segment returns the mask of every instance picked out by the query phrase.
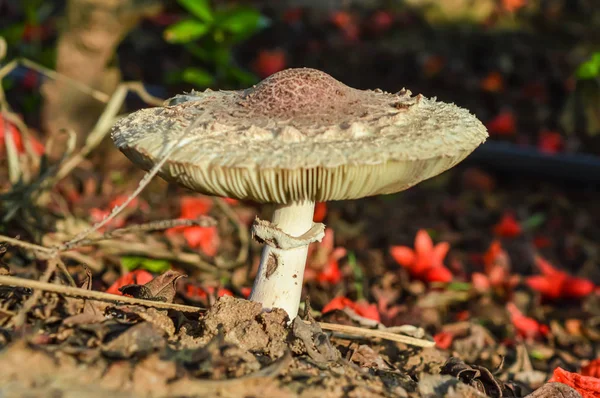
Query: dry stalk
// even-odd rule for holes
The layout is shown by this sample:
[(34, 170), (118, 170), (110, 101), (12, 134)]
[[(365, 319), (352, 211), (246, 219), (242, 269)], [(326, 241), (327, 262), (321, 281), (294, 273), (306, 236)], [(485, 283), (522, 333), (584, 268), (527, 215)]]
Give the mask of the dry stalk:
[[(62, 294), (68, 297), (83, 299), (87, 299), (118, 304), (129, 304), (160, 309), (171, 309), (181, 311), (187, 313), (198, 313), (205, 310), (202, 308), (179, 304), (168, 303), (156, 301), (141, 299), (125, 296), (119, 296), (108, 293), (61, 285), (53, 284), (43, 281), (30, 280), (26, 279), (9, 276), (0, 276), (0, 285), (28, 288), (36, 290), (38, 298), (41, 291)], [(32, 295), (28, 300), (32, 300)], [(21, 310), (25, 310), (25, 305)], [(34, 302), (29, 309), (36, 303)]]

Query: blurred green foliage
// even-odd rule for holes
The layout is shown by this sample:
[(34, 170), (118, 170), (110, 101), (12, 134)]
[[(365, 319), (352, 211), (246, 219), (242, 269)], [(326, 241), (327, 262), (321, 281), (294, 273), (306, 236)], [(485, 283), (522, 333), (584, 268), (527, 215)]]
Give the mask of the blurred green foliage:
[(582, 63), (578, 68), (576, 72), (577, 78), (582, 80), (593, 79), (600, 77), (600, 52), (595, 52), (590, 58), (590, 59)]
[(46, 35), (46, 29), (43, 25), (50, 16), (54, 9), (55, 5), (50, 2), (43, 0), (22, 0), (21, 5), (24, 16), (23, 20), (9, 25), (0, 30), (0, 36), (4, 37), (8, 46), (8, 53), (6, 58), (9, 60), (15, 57), (21, 57), (30, 59), (47, 67), (54, 66), (56, 53), (55, 46), (48, 46), (42, 45)]
[(217, 83), (221, 85), (246, 86), (253, 84), (258, 80), (254, 75), (243, 69), (236, 66), (232, 52), (233, 46), (244, 41), (269, 24), (268, 20), (255, 9), (250, 7), (238, 5), (217, 9), (213, 8), (209, 0), (178, 0), (179, 4), (189, 13), (188, 17), (168, 27), (164, 32), (164, 39), (171, 43), (180, 44), (204, 65), (207, 69), (195, 66), (186, 67), (168, 80), (181, 80), (199, 87), (207, 87)]
[(120, 262), (123, 267), (129, 271), (132, 271), (136, 269), (143, 269), (155, 273), (162, 273), (170, 269), (171, 267), (169, 262), (165, 260), (134, 256), (124, 256), (120, 258)]

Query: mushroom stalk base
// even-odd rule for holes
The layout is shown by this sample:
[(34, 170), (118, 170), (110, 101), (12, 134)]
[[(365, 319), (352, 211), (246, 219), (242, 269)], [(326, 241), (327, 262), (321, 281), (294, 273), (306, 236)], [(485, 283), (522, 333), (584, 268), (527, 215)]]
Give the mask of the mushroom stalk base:
[[(279, 248), (272, 242), (266, 242), (250, 299), (261, 303), (266, 310), (275, 307), (284, 309), (292, 321), (297, 315), (301, 296), (303, 279), (308, 249), (308, 243), (292, 248), (285, 249)], [(306, 234), (313, 227), (314, 201), (304, 201), (280, 206), (275, 210), (271, 224), (275, 228), (291, 237), (300, 237)]]

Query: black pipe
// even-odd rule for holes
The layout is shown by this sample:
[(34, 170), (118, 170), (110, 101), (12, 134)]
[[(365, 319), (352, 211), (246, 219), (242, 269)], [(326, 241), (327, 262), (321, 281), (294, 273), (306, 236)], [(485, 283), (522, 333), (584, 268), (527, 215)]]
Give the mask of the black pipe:
[(570, 182), (575, 182), (591, 184), (600, 184), (600, 157), (592, 155), (579, 153), (565, 153), (549, 154), (541, 152), (534, 147), (522, 147), (511, 143), (488, 141), (478, 148), (465, 160), (466, 164), (479, 165), (494, 170), (513, 173), (517, 175), (534, 175), (546, 178), (558, 179)]

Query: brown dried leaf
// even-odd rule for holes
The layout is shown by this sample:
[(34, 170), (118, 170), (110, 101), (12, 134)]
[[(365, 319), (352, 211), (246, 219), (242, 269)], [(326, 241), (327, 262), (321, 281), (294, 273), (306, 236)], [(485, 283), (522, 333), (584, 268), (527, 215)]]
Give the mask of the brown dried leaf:
[(188, 276), (175, 271), (170, 270), (156, 277), (151, 281), (143, 285), (132, 284), (121, 287), (119, 291), (124, 294), (137, 298), (172, 303), (176, 293), (175, 285), (178, 279)]
[(144, 355), (161, 348), (165, 346), (166, 342), (163, 336), (163, 332), (154, 327), (153, 325), (147, 322), (143, 322), (133, 326), (113, 340), (101, 348), (103, 354), (112, 358), (130, 358), (134, 356)]

